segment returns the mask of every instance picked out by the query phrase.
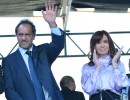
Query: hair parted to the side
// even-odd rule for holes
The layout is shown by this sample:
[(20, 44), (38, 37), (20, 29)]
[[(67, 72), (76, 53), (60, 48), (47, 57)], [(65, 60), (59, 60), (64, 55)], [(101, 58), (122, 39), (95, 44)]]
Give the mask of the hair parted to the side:
[(70, 84), (70, 82), (71, 82), (75, 83), (74, 79), (70, 76), (64, 76), (60, 81), (60, 86), (62, 89)]
[(104, 30), (100, 30), (102, 31), (96, 31), (92, 36), (90, 40), (90, 57), (89, 55), (90, 62), (88, 63), (90, 66), (94, 66), (93, 57), (94, 48), (96, 44), (100, 42), (100, 41), (103, 37), (103, 35), (107, 36), (108, 40), (109, 48), (109, 54), (112, 59), (116, 53), (116, 49), (115, 48), (114, 43), (108, 32)]
[(34, 23), (33, 25), (33, 21), (32, 23), (29, 19), (24, 19), (22, 20), (18, 23), (18, 24), (15, 29), (15, 33), (17, 34), (18, 33), (18, 29), (20, 25), (24, 24), (28, 24), (32, 27), (32, 31), (33, 35), (36, 35), (36, 29)]

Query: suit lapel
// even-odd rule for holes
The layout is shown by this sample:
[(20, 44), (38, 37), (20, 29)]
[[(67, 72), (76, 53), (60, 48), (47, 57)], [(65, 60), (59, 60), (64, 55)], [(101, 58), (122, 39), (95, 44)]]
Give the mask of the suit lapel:
[(30, 75), (28, 71), (27, 67), (18, 49), (16, 52), (15, 58), (16, 60), (16, 63), (17, 61), (19, 68), (20, 66), (20, 70), (23, 71), (23, 72), (28, 80), (32, 83), (33, 86), (33, 84), (31, 80)]
[(37, 70), (37, 65), (38, 53), (36, 46), (34, 45), (32, 53), (32, 56), (34, 64), (35, 69)]

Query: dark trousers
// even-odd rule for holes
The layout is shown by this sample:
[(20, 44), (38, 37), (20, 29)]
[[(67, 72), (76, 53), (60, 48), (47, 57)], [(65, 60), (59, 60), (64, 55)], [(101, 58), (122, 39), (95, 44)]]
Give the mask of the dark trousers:
[[(120, 95), (116, 94), (117, 93), (112, 92), (109, 90), (105, 90), (101, 91), (98, 93), (91, 95), (89, 99), (90, 100), (120, 100)], [(101, 99), (101, 98), (102, 98), (103, 99)]]

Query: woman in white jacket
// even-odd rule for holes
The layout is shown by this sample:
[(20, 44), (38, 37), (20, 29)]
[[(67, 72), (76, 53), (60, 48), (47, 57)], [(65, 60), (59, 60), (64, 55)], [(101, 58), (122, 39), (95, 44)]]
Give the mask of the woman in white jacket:
[(125, 72), (124, 64), (119, 60), (123, 47), (117, 52), (114, 46), (113, 40), (111, 38), (108, 32), (107, 32), (103, 30), (102, 31), (98, 31), (94, 33), (90, 41), (90, 44), (91, 54), (89, 58), (90, 60), (91, 61), (85, 64), (84, 65), (82, 69), (82, 78), (81, 82), (83, 90), (90, 96), (89, 100), (119, 100), (120, 98), (121, 89), (124, 87), (125, 87), (129, 86), (128, 79)]

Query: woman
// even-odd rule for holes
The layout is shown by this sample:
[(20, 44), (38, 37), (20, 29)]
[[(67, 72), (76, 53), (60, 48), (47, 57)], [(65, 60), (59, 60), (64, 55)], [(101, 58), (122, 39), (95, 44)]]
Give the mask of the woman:
[(89, 100), (119, 100), (120, 98), (120, 91), (122, 87), (126, 87), (129, 86), (128, 79), (125, 72), (124, 65), (119, 59), (122, 51), (123, 47), (117, 52), (114, 46), (113, 40), (111, 38), (108, 32), (107, 32), (103, 30), (102, 31), (98, 31), (94, 33), (90, 41), (90, 45), (91, 53), (90, 58), (89, 56), (90, 62), (86, 64), (85, 63), (82, 69), (82, 77), (81, 82), (83, 90), (89, 95)]

